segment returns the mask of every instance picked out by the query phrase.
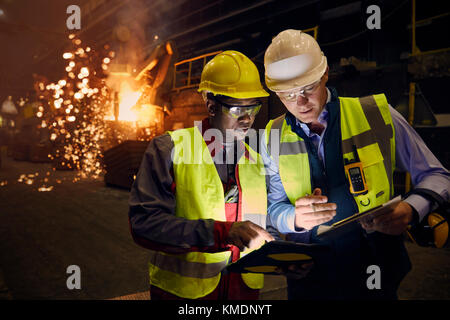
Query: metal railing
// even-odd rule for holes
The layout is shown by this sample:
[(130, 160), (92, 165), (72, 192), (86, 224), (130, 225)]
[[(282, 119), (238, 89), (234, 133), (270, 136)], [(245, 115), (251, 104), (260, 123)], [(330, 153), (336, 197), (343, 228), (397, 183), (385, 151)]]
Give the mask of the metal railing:
[[(184, 89), (197, 87), (200, 83), (201, 73), (209, 57), (216, 55), (224, 51), (216, 51), (209, 53), (205, 54), (189, 59), (178, 62), (174, 64), (174, 71), (172, 89), (178, 91)], [(319, 26), (317, 26), (310, 28), (302, 30), (304, 33), (312, 32), (315, 39), (317, 40)]]
[(442, 14), (427, 18), (417, 21), (416, 18), (416, 0), (412, 0), (412, 12), (411, 23), (412, 35), (411, 33), (412, 39), (412, 48), (410, 56), (424, 55), (429, 54), (442, 52), (449, 51), (450, 47), (446, 48), (432, 50), (424, 51), (420, 51), (416, 44), (416, 27), (418, 24), (422, 24), (428, 22), (444, 17), (449, 16), (450, 12), (447, 12)]
[(313, 31), (313, 35), (315, 40), (317, 41), (318, 31), (319, 26), (317, 24), (316, 26), (311, 28), (301, 30), (306, 33)]
[(173, 81), (172, 90), (179, 90), (196, 87), (199, 85), (200, 81), (201, 73), (205, 64), (209, 61), (207, 57), (215, 56), (223, 51), (217, 51), (198, 56), (193, 58), (181, 61), (174, 64), (174, 74)]

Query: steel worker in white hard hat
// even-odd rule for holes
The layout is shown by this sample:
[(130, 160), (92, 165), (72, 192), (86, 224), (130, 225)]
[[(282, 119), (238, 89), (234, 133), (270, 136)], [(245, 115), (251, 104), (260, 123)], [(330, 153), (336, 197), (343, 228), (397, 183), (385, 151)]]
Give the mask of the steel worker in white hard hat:
[(242, 53), (235, 51), (225, 51), (208, 62), (203, 69), (199, 90), (204, 98), (209, 117), (191, 127), (170, 132), (151, 140), (132, 188), (129, 203), (129, 219), (133, 238), (140, 245), (150, 250), (149, 272), (151, 300), (170, 299), (258, 299), (259, 289), (263, 287), (263, 274), (232, 274), (222, 275), (221, 271), (231, 261), (235, 261), (250, 249), (255, 249), (274, 238), (265, 230), (267, 208), (264, 166), (259, 153), (242, 142), (262, 105), (261, 98), (269, 95), (262, 87), (256, 66)]
[[(288, 280), (289, 299), (396, 299), (398, 286), (411, 267), (403, 241), (402, 234), (408, 226), (417, 224), (434, 208), (439, 199), (449, 200), (449, 174), (403, 117), (389, 105), (384, 93), (360, 98), (339, 97), (335, 88), (327, 87), (328, 75), (327, 60), (314, 38), (298, 30), (285, 30), (276, 36), (265, 52), (265, 79), (268, 88), (275, 92), (287, 110), (286, 114), (269, 122), (266, 128), (266, 135), (262, 138), (261, 153), (270, 177), (268, 199), (268, 222), (293, 241), (309, 243), (322, 243), (332, 247), (332, 253), (327, 264), (321, 268), (314, 267), (308, 276), (300, 280)], [(329, 237), (318, 237), (320, 224), (330, 225), (357, 213), (364, 212), (390, 201), (394, 196), (393, 173), (395, 167), (410, 172), (415, 188), (412, 193), (395, 204), (392, 210), (377, 217), (352, 224), (350, 230), (342, 234)], [(370, 265), (380, 267), (380, 282), (368, 285)], [(425, 197), (423, 190), (429, 191), (434, 197)]]

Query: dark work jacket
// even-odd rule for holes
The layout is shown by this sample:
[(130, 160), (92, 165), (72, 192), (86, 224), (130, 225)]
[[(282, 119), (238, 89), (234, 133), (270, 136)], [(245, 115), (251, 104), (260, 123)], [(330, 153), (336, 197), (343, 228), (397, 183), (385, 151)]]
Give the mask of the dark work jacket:
[[(396, 291), (401, 281), (411, 268), (409, 258), (403, 243), (402, 236), (391, 236), (375, 232), (369, 235), (356, 223), (354, 229), (343, 237), (339, 237), (338, 241), (329, 241), (325, 242), (316, 237), (317, 227), (313, 228), (309, 233), (310, 242), (328, 244), (333, 250), (334, 255), (330, 258), (328, 265), (317, 268), (304, 280), (293, 282), (288, 280), (290, 297), (297, 298), (321, 299), (326, 298), (335, 299), (356, 298), (396, 298)], [(341, 145), (340, 106), (336, 90), (331, 88), (331, 100), (326, 106), (329, 113), (327, 127), (323, 139), (324, 146), (325, 168), (317, 153), (317, 149), (309, 138), (300, 127), (296, 125), (296, 118), (288, 112), (285, 119), (294, 132), (304, 139), (307, 149), (311, 175), (311, 182), (312, 190), (319, 187), (328, 198), (328, 202), (337, 204), (336, 216), (327, 225), (343, 219), (357, 212), (358, 208), (349, 190), (349, 185), (345, 175)], [(381, 290), (368, 290), (366, 283), (368, 276), (367, 267), (371, 265), (379, 265), (381, 272)], [(289, 238), (295, 241), (295, 236), (291, 234)], [(302, 234), (300, 238), (306, 238)]]

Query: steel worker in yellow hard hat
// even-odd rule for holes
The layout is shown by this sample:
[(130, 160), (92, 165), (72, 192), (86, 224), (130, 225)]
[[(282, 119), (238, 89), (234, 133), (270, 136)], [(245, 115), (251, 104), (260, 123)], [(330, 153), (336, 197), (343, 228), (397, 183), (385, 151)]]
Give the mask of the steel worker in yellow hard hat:
[[(288, 111), (278, 118), (270, 121), (266, 127), (266, 134), (262, 139), (261, 153), (269, 175), (268, 212), (268, 221), (291, 240), (308, 243), (323, 243), (334, 249), (328, 263), (314, 268), (307, 277), (300, 280), (288, 280), (289, 299), (396, 299), (398, 286), (411, 267), (401, 234), (412, 224), (416, 224), (433, 209), (438, 201), (426, 195), (423, 190), (429, 191), (448, 202), (450, 185), (449, 174), (403, 117), (389, 105), (384, 93), (360, 98), (340, 97), (335, 89), (327, 86), (328, 76), (327, 60), (315, 39), (299, 30), (285, 30), (276, 36), (265, 52), (265, 79), (268, 88), (275, 92)], [(320, 236), (319, 224), (330, 225), (357, 213), (364, 212), (387, 202), (394, 197), (393, 171), (395, 167), (410, 172), (415, 189), (385, 214), (351, 225), (345, 233), (326, 238)], [(372, 276), (372, 270), (379, 270), (379, 274)]]
[(261, 102), (260, 98), (270, 95), (262, 89), (258, 72), (255, 65), (244, 55), (236, 51), (227, 51), (218, 55), (207, 64), (202, 72), (201, 81), (198, 91), (203, 94), (210, 116), (209, 120), (210, 124), (213, 128), (219, 129), (228, 140), (232, 138), (242, 140), (245, 136), (252, 125), (256, 115), (259, 111), (261, 107)]
[(264, 166), (259, 154), (243, 141), (261, 107), (261, 99), (269, 94), (261, 86), (259, 74), (255, 65), (242, 53), (234, 51), (225, 51), (208, 62), (203, 69), (199, 90), (204, 98), (209, 117), (192, 128), (180, 129), (155, 138), (150, 143), (131, 191), (129, 217), (132, 235), (138, 244), (150, 250), (149, 272), (151, 299), (256, 299), (263, 284), (263, 274), (221, 274), (221, 270), (231, 261), (235, 261), (250, 249), (255, 249), (274, 238), (265, 230), (267, 208)]

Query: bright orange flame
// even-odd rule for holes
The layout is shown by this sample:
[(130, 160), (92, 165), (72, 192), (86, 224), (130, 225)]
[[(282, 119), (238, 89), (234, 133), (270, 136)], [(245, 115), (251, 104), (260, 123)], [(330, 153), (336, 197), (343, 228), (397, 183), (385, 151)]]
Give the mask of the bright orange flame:
[(139, 127), (147, 127), (151, 126), (151, 125), (159, 122), (157, 111), (158, 106), (150, 104), (143, 104), (140, 108), (138, 112), (138, 118), (137, 122)]
[(119, 120), (124, 121), (130, 121), (134, 122), (137, 121), (137, 112), (131, 109), (135, 106), (142, 94), (142, 92), (138, 91), (133, 91), (130, 86), (125, 82), (121, 87), (120, 97), (119, 112)]

